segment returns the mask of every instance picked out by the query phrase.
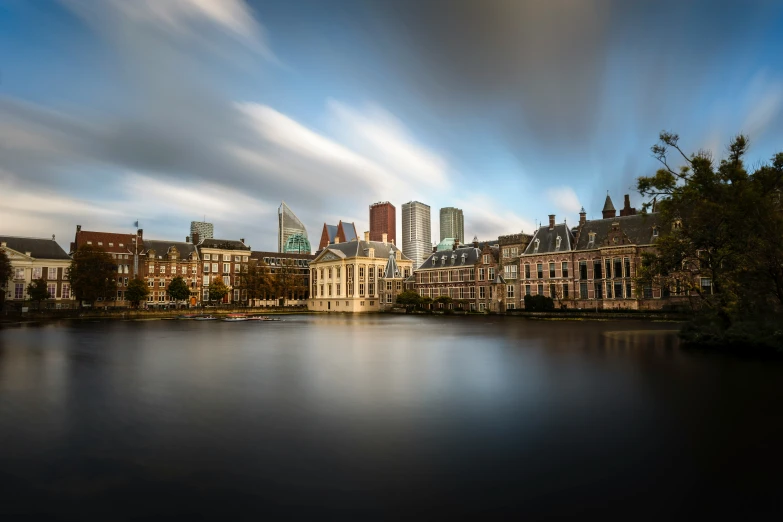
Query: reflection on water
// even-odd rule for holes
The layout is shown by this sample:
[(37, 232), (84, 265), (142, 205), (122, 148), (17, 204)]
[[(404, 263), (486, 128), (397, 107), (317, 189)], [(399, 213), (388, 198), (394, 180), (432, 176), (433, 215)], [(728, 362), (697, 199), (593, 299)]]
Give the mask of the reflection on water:
[(114, 519), (171, 512), (217, 517), (330, 514), (388, 516), (396, 509), (437, 518), (450, 511), (468, 517), (505, 513), (567, 515), (618, 512), (643, 505), (646, 513), (704, 508), (713, 495), (725, 495), (721, 509), (748, 505), (756, 511), (776, 496), (782, 430), (783, 366), (680, 351), (672, 324), (625, 322), (555, 322), (496, 317), (293, 316), (278, 323), (222, 323), (179, 321), (89, 323), (0, 330), (0, 513), (26, 513)]

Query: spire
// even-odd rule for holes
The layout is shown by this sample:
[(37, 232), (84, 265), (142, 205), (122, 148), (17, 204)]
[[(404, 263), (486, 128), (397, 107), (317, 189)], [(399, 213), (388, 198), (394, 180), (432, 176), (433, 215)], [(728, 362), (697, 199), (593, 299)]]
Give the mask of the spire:
[(616, 210), (608, 193), (608, 191), (605, 202), (602, 212), (604, 219), (616, 217)]

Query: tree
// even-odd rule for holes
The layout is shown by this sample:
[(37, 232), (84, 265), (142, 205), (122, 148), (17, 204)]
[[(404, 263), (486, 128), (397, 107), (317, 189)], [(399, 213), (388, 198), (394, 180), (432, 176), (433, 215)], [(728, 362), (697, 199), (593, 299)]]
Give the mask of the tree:
[(5, 295), (8, 283), (12, 276), (13, 270), (8, 256), (4, 249), (0, 249), (0, 310), (3, 307), (5, 299)]
[(397, 295), (396, 300), (396, 304), (400, 305), (405, 306), (406, 310), (420, 306), (422, 301), (422, 297), (416, 292), (412, 290), (406, 290)]
[(210, 284), (208, 288), (209, 292), (209, 298), (211, 302), (216, 301), (220, 301), (228, 294), (229, 290), (227, 286), (225, 285), (221, 276), (217, 276)]
[(190, 295), (190, 291), (185, 280), (180, 276), (176, 276), (170, 282), (167, 289), (167, 293), (173, 300), (178, 301), (184, 301), (188, 299)]
[(252, 262), (242, 268), (240, 288), (245, 291), (248, 300), (256, 300), (273, 293), (273, 287), (271, 274), (269, 268), (263, 261)]
[(27, 293), (31, 300), (37, 304), (37, 309), (40, 309), (41, 302), (51, 297), (47, 287), (47, 283), (41, 278), (32, 281), (27, 287)]
[(304, 281), (304, 277), (300, 269), (294, 264), (294, 260), (288, 259), (283, 259), (282, 264), (274, 270), (273, 279), (273, 287), (277, 295), (283, 297), (283, 306), (285, 306), (285, 300), (294, 294), (305, 291)]
[[(637, 274), (637, 287), (660, 286), (664, 291), (679, 290), (690, 299), (696, 314), (694, 320), (682, 333), (686, 341), (727, 345), (744, 343), (783, 347), (783, 337), (773, 325), (779, 323), (783, 305), (783, 214), (780, 200), (783, 189), (783, 153), (776, 154), (769, 165), (762, 165), (754, 173), (748, 173), (743, 162), (750, 142), (744, 135), (737, 136), (729, 146), (727, 157), (716, 164), (710, 152), (703, 151), (687, 156), (679, 145), (679, 135), (662, 131), (659, 143), (650, 148), (662, 166), (653, 176), (638, 178), (637, 183), (638, 192), (652, 200), (644, 205), (646, 211), (654, 202), (659, 213), (661, 228), (655, 251), (643, 254), (641, 267)], [(673, 152), (683, 165), (677, 168), (671, 166), (669, 155)], [(743, 332), (744, 339), (736, 338), (737, 332)], [(751, 339), (744, 335), (754, 331)]]
[(150, 292), (149, 288), (145, 281), (138, 277), (134, 277), (129, 283), (128, 288), (125, 293), (125, 297), (136, 309), (141, 302), (145, 301)]
[(553, 298), (542, 295), (525, 295), (524, 300), (524, 306), (526, 311), (549, 311), (554, 310), (554, 303)]
[(69, 278), (74, 295), (78, 300), (88, 302), (91, 306), (100, 298), (106, 300), (116, 293), (115, 275), (117, 271), (117, 267), (112, 257), (107, 253), (91, 245), (84, 245), (74, 253), (69, 272)]

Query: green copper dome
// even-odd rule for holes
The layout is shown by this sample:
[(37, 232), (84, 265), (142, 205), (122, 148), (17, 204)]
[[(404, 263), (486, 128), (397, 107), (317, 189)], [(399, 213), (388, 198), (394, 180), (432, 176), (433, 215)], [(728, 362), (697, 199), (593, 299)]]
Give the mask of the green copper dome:
[(284, 253), (290, 253), (311, 254), (311, 245), (308, 239), (303, 234), (295, 233), (288, 237), (284, 246)]
[(453, 246), (455, 243), (455, 238), (444, 238), (437, 246), (437, 251), (441, 251), (452, 250)]

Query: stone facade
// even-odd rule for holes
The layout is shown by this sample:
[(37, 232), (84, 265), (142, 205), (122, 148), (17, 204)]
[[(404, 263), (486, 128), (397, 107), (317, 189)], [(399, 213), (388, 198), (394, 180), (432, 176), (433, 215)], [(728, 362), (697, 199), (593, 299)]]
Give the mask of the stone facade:
[(29, 297), (27, 293), (27, 286), (34, 280), (43, 279), (46, 283), (50, 297), (41, 304), (41, 308), (71, 308), (76, 306), (68, 277), (68, 272), (71, 260), (69, 255), (55, 242), (54, 236), (50, 239), (30, 238), (7, 236), (0, 236), (0, 251), (4, 251), (9, 258), (12, 269), (11, 279), (5, 283), (5, 292), (4, 307), (9, 308), (19, 308), (29, 303)]

